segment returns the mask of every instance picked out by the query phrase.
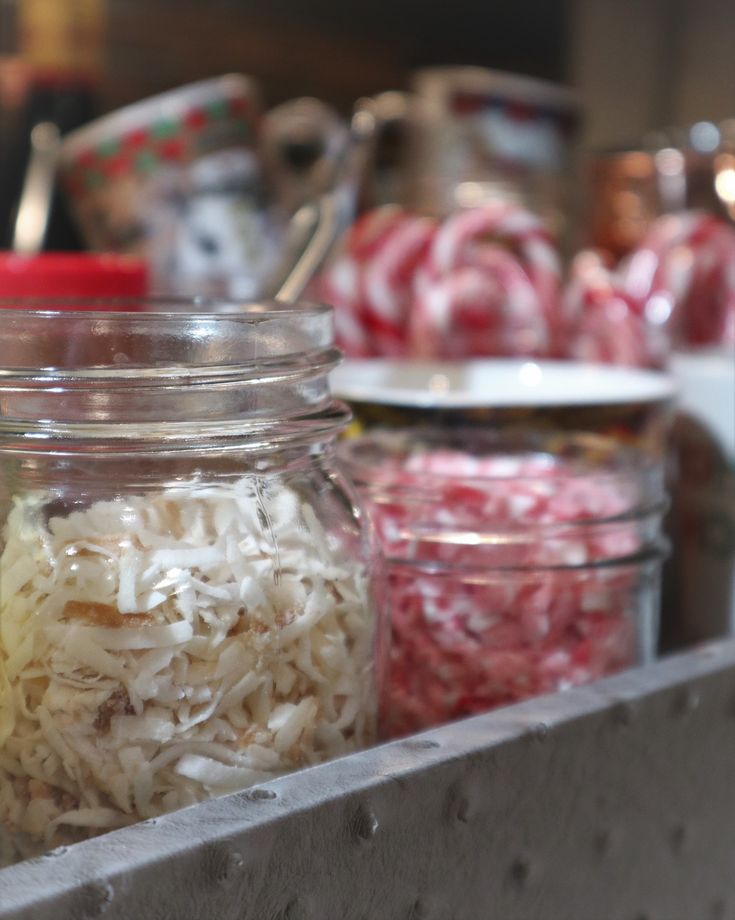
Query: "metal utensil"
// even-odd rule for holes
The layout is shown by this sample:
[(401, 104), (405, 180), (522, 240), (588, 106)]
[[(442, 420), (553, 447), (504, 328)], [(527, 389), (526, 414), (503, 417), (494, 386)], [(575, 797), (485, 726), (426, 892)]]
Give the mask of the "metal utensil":
[(329, 255), (335, 243), (348, 226), (352, 216), (358, 183), (363, 174), (369, 147), (375, 128), (375, 120), (365, 112), (358, 112), (352, 119), (349, 138), (342, 157), (335, 169), (332, 190), (319, 196), (316, 200), (299, 208), (289, 222), (283, 256), (266, 289), (266, 295), (285, 302), (296, 301)]
[(21, 254), (30, 255), (36, 254), (42, 249), (49, 221), (60, 142), (60, 133), (58, 127), (50, 122), (38, 122), (30, 133), (30, 154), (26, 170), (13, 232), (12, 245), (13, 250)]

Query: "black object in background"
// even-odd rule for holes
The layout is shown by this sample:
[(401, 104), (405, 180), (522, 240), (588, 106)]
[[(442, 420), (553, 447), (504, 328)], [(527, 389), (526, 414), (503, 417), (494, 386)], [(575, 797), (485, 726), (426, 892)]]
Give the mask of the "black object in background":
[[(18, 202), (30, 154), (30, 135), (34, 126), (42, 122), (49, 122), (56, 125), (62, 135), (92, 119), (96, 113), (95, 94), (90, 86), (60, 81), (52, 85), (37, 84), (32, 86), (20, 120), (19, 130), (11, 149), (3, 182), (8, 182), (11, 190), (9, 209), (2, 238), (2, 249), (11, 247)], [(43, 249), (72, 251), (83, 249), (83, 243), (68, 211), (65, 200), (57, 187), (53, 196), (48, 226)]]
[[(0, 199), (4, 206), (0, 214), (0, 248), (11, 247), (19, 199), (29, 159), (31, 130), (42, 121), (54, 124), (62, 135), (90, 121), (97, 113), (97, 91), (102, 68), (102, 43), (104, 19), (104, 0), (19, 0), (17, 7), (17, 44), (19, 55), (29, 70), (29, 84), (23, 107), (14, 117), (15, 135), (7, 141)], [(43, 249), (77, 251), (83, 248), (83, 243), (68, 211), (64, 198), (57, 187), (54, 193)]]

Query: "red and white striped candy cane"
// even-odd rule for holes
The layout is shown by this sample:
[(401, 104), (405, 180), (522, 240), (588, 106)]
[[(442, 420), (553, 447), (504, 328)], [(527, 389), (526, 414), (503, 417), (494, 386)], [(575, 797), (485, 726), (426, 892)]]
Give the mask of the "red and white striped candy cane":
[(619, 264), (618, 273), (624, 288), (643, 303), (654, 291), (662, 287), (675, 296), (688, 285), (689, 280), (683, 263), (671, 266), (673, 273), (667, 277), (667, 269), (662, 266), (663, 259), (673, 250), (687, 243), (694, 234), (706, 232), (713, 219), (707, 215), (696, 212), (665, 215), (655, 220), (647, 231), (637, 248)]
[(423, 260), (436, 230), (435, 222), (427, 218), (414, 218), (406, 215), (403, 220), (392, 227), (385, 235), (365, 265), (362, 280), (362, 290), (366, 327), (378, 353), (387, 356), (405, 355), (408, 349), (407, 336), (408, 317), (414, 297), (414, 280), (417, 268)]
[[(460, 212), (447, 219), (434, 237), (424, 268), (417, 278), (416, 314), (411, 323), (412, 350), (424, 356), (451, 353), (458, 357), (469, 347), (469, 354), (544, 353), (550, 346), (550, 336), (559, 315), (560, 268), (557, 254), (538, 218), (517, 206), (499, 203)], [(481, 320), (483, 310), (487, 321), (484, 331)]]
[(367, 329), (363, 279), (366, 262), (383, 243), (387, 235), (405, 219), (404, 211), (396, 205), (388, 205), (367, 212), (359, 218), (347, 233), (339, 255), (318, 279), (317, 288), (319, 298), (332, 305), (335, 311), (335, 333), (338, 346), (350, 357), (364, 357), (378, 354)]
[(310, 287), (309, 296), (332, 306), (334, 310), (335, 332), (335, 342), (347, 357), (366, 357), (371, 355), (369, 343), (361, 316), (361, 307), (359, 297), (359, 267), (350, 255), (342, 253), (331, 266), (318, 277)]
[(649, 343), (648, 331), (645, 322), (632, 307), (624, 292), (617, 291), (604, 301), (590, 303), (572, 341), (569, 357), (582, 361), (631, 366), (658, 366), (661, 362)]
[(615, 272), (610, 271), (601, 255), (592, 251), (584, 251), (576, 256), (572, 263), (569, 282), (564, 293), (565, 310), (573, 322), (573, 331), (568, 342), (568, 355), (576, 360), (637, 366), (654, 366), (660, 364), (662, 358), (656, 345), (656, 339), (651, 336), (641, 302), (626, 291)]
[(417, 293), (410, 319), (409, 334), (411, 355), (423, 358), (464, 358), (498, 353), (500, 346), (500, 331), (505, 294), (497, 279), (475, 268), (464, 265), (443, 279), (430, 278), (423, 271), (417, 279)]
[(539, 320), (539, 308), (536, 293), (528, 277), (517, 261), (509, 252), (494, 246), (483, 246), (467, 254), (466, 262), (439, 279), (424, 268), (417, 277), (416, 298), (410, 321), (409, 334), (412, 353), (425, 358), (454, 358), (544, 353), (547, 342), (547, 326)]
[(362, 214), (356, 221), (350, 230), (346, 242), (346, 249), (360, 264), (364, 263), (382, 243), (389, 232), (405, 220), (406, 212), (400, 206), (391, 204), (378, 207)]
[(674, 337), (685, 344), (694, 345), (716, 344), (726, 339), (730, 312), (733, 308), (733, 273), (730, 268), (735, 258), (735, 231), (719, 218), (700, 212), (686, 212), (681, 214), (667, 215), (656, 220), (640, 245), (620, 266), (620, 276), (625, 289), (643, 304), (647, 312), (656, 305), (661, 294), (670, 297), (673, 312), (669, 321)]
[(558, 308), (561, 269), (557, 252), (541, 221), (534, 215), (519, 206), (505, 203), (497, 203), (478, 208), (461, 211), (446, 220), (436, 237), (429, 253), (430, 268), (439, 275), (445, 274), (460, 262), (466, 245), (474, 240), (495, 242), (508, 247), (516, 253), (538, 294), (544, 313), (551, 317)]
[(675, 318), (675, 333), (686, 345), (703, 346), (727, 343), (729, 316), (735, 308), (735, 287), (733, 283), (735, 276), (735, 230), (719, 221), (702, 240), (694, 239), (689, 243), (693, 259), (691, 283), (686, 294), (681, 300), (678, 314)]

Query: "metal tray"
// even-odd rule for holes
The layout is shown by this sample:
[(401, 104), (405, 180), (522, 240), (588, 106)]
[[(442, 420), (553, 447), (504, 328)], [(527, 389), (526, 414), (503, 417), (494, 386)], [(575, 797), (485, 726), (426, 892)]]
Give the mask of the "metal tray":
[(396, 742), (97, 838), (0, 871), (0, 918), (32, 920), (373, 920), (724, 920), (735, 916), (735, 643), (727, 640), (585, 687), (531, 701)]

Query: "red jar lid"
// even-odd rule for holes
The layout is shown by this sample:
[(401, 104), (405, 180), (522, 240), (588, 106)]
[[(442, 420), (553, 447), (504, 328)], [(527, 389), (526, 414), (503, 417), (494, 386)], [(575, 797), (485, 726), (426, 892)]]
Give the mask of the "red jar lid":
[[(0, 301), (15, 298), (143, 298), (147, 292), (147, 268), (144, 262), (136, 258), (114, 254), (68, 253), (55, 252), (26, 256), (10, 252), (0, 253)], [(53, 309), (115, 309), (114, 305), (68, 305)], [(12, 301), (0, 304), (3, 308), (13, 308)]]

